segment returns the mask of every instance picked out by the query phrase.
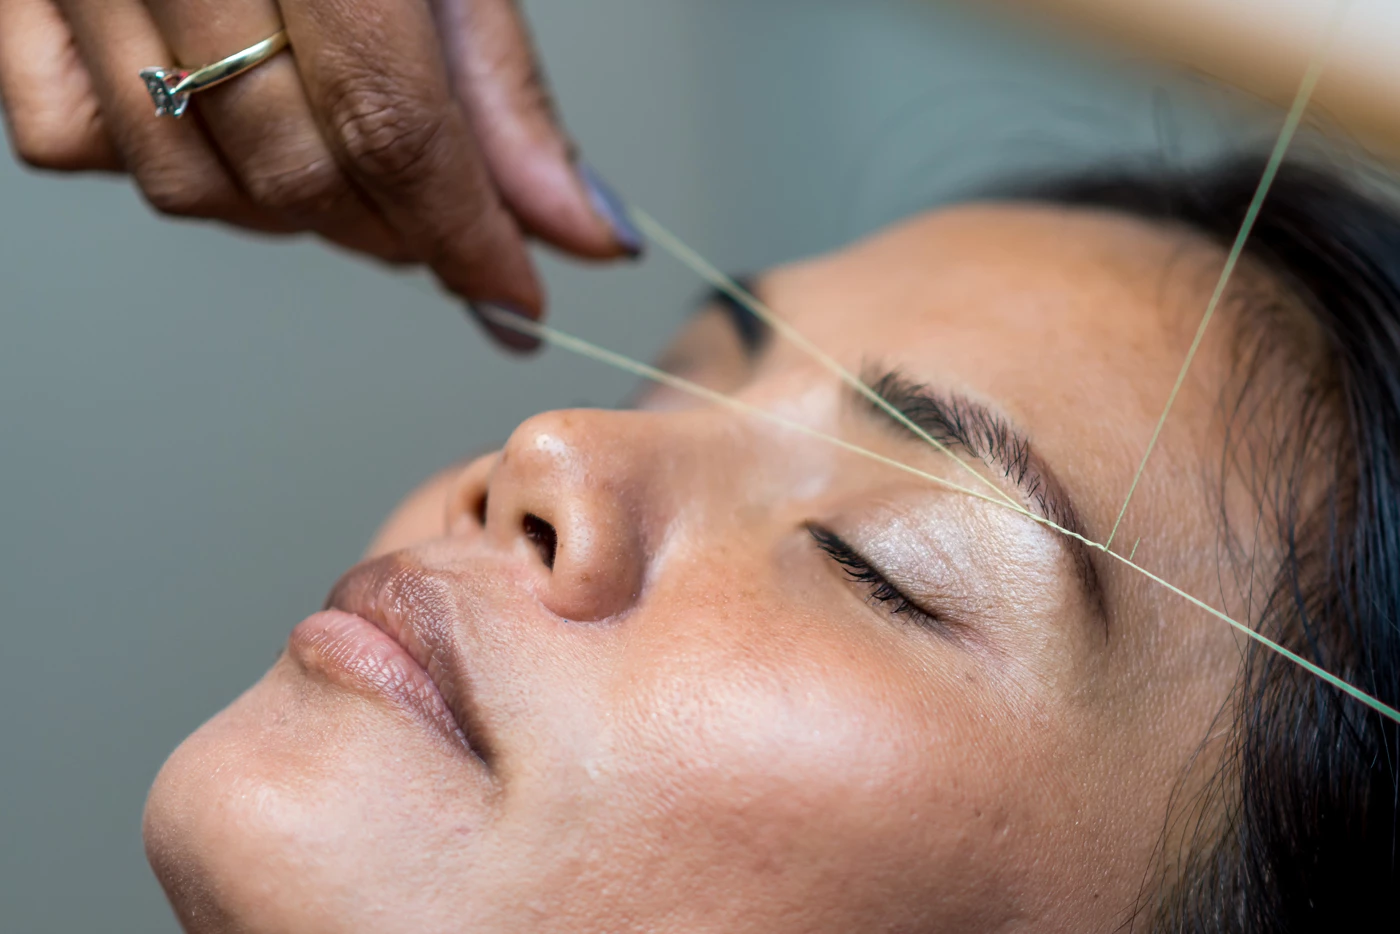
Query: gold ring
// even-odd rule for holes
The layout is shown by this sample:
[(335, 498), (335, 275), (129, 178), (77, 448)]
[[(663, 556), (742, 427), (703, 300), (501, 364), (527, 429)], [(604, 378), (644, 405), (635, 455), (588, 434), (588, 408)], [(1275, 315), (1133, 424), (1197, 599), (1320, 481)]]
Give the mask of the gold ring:
[(182, 117), (188, 107), (190, 95), (208, 89), (238, 76), (271, 59), (289, 46), (289, 38), (283, 29), (275, 35), (219, 62), (193, 70), (153, 68), (143, 69), (140, 74), (156, 106), (156, 117)]

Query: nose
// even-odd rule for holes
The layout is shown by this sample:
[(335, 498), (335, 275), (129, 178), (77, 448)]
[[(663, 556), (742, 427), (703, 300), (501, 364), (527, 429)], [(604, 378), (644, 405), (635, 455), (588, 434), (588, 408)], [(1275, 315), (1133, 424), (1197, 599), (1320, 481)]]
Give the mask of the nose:
[(646, 444), (641, 439), (643, 414), (568, 409), (536, 416), (520, 425), (500, 452), (477, 461), (464, 472), (449, 501), (449, 524), (480, 523), (494, 546), (516, 552), (539, 572), (538, 598), (559, 617), (579, 621), (597, 621), (625, 612), (638, 599), (646, 567), (645, 525), (655, 522), (656, 503), (646, 503)]

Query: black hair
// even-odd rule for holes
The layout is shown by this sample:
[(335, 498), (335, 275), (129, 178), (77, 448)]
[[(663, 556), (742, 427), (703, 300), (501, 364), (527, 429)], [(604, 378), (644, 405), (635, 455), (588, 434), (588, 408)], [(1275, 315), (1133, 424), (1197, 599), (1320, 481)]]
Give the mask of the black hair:
[[(1293, 455), (1276, 450), (1267, 464), (1277, 475), (1257, 501), (1278, 533), (1277, 566), (1249, 622), (1272, 638), (1391, 706), (1400, 706), (1400, 213), (1381, 193), (1337, 172), (1302, 164), (1285, 164), (1275, 180), (1245, 249), (1246, 263), (1265, 272), (1291, 295), (1291, 307), (1310, 318), (1308, 346), (1294, 345), (1289, 355), (1306, 386), (1289, 412)], [(1207, 788), (1211, 814), (1198, 816), (1179, 853), (1169, 854), (1127, 927), (1167, 932), (1274, 932), (1396, 929), (1400, 887), (1397, 797), (1400, 793), (1400, 732), (1395, 723), (1264, 647), (1250, 642), (1239, 687), (1222, 716), (1233, 721), (1220, 769)], [(1238, 233), (1265, 167), (1264, 159), (1236, 157), (1214, 166), (1171, 172), (1091, 174), (1039, 184), (1017, 194), (1064, 205), (1114, 210), (1187, 228), (1227, 249)], [(1250, 317), (1248, 328), (1269, 328), (1274, 316)]]

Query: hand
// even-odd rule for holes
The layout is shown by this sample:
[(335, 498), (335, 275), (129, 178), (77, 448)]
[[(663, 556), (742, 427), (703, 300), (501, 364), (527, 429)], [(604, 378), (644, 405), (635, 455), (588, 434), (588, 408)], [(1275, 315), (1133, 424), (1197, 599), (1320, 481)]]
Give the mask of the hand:
[[(640, 238), (605, 185), (574, 159), (572, 147), (554, 114), (522, 13), (513, 0), (169, 0), (0, 0), (0, 91), (17, 155), (33, 166), (62, 171), (107, 170), (128, 172), (154, 207), (165, 214), (209, 218), (273, 234), (310, 231), (344, 247), (388, 260), (428, 264), (446, 287), (473, 304), (496, 304), (537, 319), (543, 312), (543, 292), (524, 245), (530, 235), (577, 256), (600, 259), (639, 253)], [(196, 94), (184, 120), (159, 119), (138, 72), (145, 67), (197, 67), (218, 61), (284, 29), (293, 48), (225, 84)]]

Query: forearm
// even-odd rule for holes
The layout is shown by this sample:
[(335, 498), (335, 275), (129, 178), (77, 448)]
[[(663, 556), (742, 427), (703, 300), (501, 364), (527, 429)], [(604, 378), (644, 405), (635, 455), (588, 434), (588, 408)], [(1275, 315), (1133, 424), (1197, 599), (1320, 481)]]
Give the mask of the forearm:
[[(1296, 93), (1302, 75), (1322, 45), (1343, 0), (1005, 0), (1011, 5), (1104, 37), (1171, 62), (1183, 64), (1272, 101), (1286, 105)], [(1343, 130), (1376, 151), (1391, 158), (1400, 157), (1400, 4), (1389, 0), (1355, 0), (1349, 7), (1314, 100), (1314, 112), (1323, 112)]]

